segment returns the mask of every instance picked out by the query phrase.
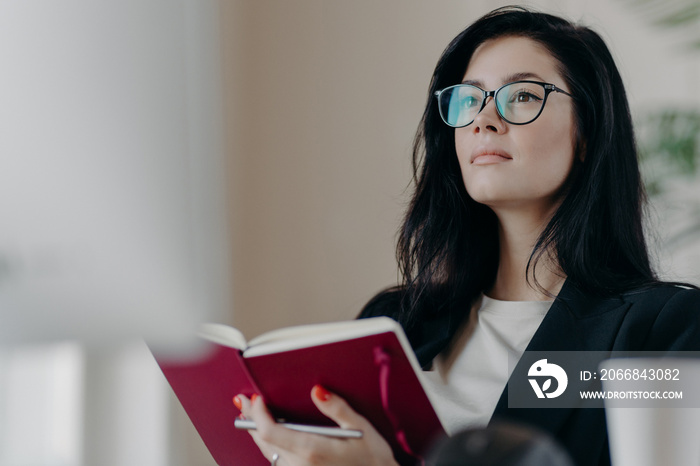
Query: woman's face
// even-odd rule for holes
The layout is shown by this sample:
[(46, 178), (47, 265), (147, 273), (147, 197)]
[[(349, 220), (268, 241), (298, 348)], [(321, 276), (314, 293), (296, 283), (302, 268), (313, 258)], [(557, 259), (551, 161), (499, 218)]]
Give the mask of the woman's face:
[[(560, 200), (561, 189), (572, 168), (574, 159), (575, 135), (574, 105), (570, 96), (553, 91), (548, 97), (541, 114), (534, 122), (524, 125), (507, 124), (499, 115), (492, 98), (488, 98), (486, 105), (469, 126), (455, 129), (456, 150), (466, 190), (475, 201), (489, 206), (498, 213), (499, 209), (535, 209), (544, 214), (551, 213)], [(565, 82), (557, 70), (557, 62), (543, 46), (528, 38), (508, 36), (487, 41), (478, 47), (471, 58), (463, 80), (488, 91), (497, 89), (508, 82), (526, 80), (538, 81), (552, 84), (569, 93)]]

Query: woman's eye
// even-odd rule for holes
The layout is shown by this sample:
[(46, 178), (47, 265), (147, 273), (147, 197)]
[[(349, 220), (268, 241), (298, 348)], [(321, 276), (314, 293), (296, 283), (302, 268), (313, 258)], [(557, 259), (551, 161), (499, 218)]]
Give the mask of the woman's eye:
[(476, 98), (472, 97), (468, 97), (466, 98), (465, 98), (463, 103), (465, 108), (471, 108), (475, 107), (478, 103)]
[(537, 102), (541, 101), (541, 98), (529, 92), (525, 92), (521, 91), (514, 94), (510, 102), (519, 103), (530, 103)]

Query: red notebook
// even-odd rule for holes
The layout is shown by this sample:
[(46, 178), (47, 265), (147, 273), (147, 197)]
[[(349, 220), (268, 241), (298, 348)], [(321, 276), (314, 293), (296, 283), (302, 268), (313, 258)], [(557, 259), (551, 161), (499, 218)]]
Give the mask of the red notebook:
[(208, 324), (199, 335), (210, 343), (204, 355), (196, 359), (179, 359), (155, 353), (156, 359), (171, 386), (218, 465), (223, 466), (269, 466), (246, 431), (235, 428), (234, 423), (239, 414), (231, 400), (237, 394), (261, 394), (273, 416), (289, 422), (333, 427), (333, 422), (317, 410), (310, 397), (312, 386), (319, 384), (346, 399), (353, 408), (368, 419), (390, 444), (400, 464), (415, 464), (437, 438), (444, 435), (444, 429), (423, 386), (421, 369), (400, 325), (389, 318), (377, 318), (288, 328), (269, 332), (247, 343), (239, 331), (222, 325)]

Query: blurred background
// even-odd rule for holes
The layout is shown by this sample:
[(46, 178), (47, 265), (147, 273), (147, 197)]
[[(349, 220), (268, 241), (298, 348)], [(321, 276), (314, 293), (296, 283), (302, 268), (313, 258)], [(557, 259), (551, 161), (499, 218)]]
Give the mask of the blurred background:
[[(446, 44), (475, 18), (507, 2), (484, 0), (356, 0), (154, 0), (94, 1), (0, 0), (0, 17), (5, 23), (0, 55), (8, 70), (0, 81), (5, 103), (0, 115), (13, 143), (4, 145), (0, 163), (5, 189), (0, 209), (6, 233), (0, 234), (0, 302), (5, 304), (0, 333), (0, 466), (214, 465), (137, 334), (141, 330), (156, 338), (176, 338), (201, 319), (234, 324), (249, 337), (280, 326), (353, 318), (370, 297), (398, 280), (394, 251), (397, 230), (410, 194), (412, 140), (424, 107), (433, 67)], [(543, 0), (522, 3), (590, 25), (607, 40), (623, 76), (639, 133), (644, 173), (651, 194), (650, 223), (655, 255), (661, 276), (700, 283), (700, 188), (697, 171), (700, 142), (700, 0)], [(45, 271), (61, 266), (65, 254), (80, 259), (71, 294), (46, 292)], [(42, 274), (16, 276), (17, 263), (35, 265)], [(17, 259), (38, 249), (49, 252), (37, 263)], [(81, 224), (78, 247), (69, 241), (75, 223)], [(61, 189), (85, 184), (87, 190), (64, 196)], [(103, 275), (106, 287), (94, 270), (101, 267), (121, 273)], [(21, 223), (44, 208), (48, 215)], [(104, 165), (92, 167), (90, 161), (104, 156)], [(53, 157), (32, 159), (40, 151)]]

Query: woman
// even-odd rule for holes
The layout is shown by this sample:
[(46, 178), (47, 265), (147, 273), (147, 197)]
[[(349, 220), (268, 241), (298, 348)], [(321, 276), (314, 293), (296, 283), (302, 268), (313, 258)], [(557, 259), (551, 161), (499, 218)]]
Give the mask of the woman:
[[(610, 463), (603, 409), (516, 410), (507, 408), (508, 355), (519, 357), (525, 351), (700, 350), (700, 291), (660, 282), (651, 268), (642, 227), (643, 193), (629, 109), (620, 75), (605, 44), (595, 32), (557, 17), (508, 6), (482, 17), (454, 39), (438, 62), (431, 84), (430, 96), (414, 146), (415, 193), (399, 237), (398, 255), (404, 283), (377, 296), (362, 310), (361, 317), (388, 315), (402, 323), (421, 363), (441, 401), (438, 410), (449, 415), (448, 429), (487, 424), (492, 419), (518, 420), (552, 433), (569, 451), (577, 465), (602, 465)], [(364, 439), (349, 441), (319, 438), (286, 430), (274, 424), (261, 401), (240, 397), (244, 415), (255, 420), (260, 428), (253, 436), (265, 455), (279, 465), (334, 464), (396, 465), (388, 446), (372, 427), (338, 396), (316, 386), (311, 396), (319, 409), (343, 427), (364, 430)]]

